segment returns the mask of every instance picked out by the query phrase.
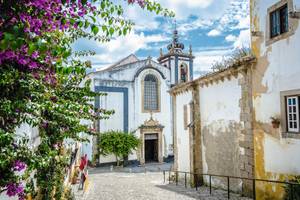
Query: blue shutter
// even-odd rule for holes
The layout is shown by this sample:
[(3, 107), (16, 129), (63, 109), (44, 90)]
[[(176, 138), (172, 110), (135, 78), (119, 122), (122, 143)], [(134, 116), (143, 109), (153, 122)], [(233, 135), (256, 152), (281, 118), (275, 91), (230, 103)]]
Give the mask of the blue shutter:
[(277, 11), (275, 13), (276, 23), (275, 21), (276, 25), (276, 33), (275, 31), (276, 35), (279, 35), (280, 33), (280, 13), (281, 12)]

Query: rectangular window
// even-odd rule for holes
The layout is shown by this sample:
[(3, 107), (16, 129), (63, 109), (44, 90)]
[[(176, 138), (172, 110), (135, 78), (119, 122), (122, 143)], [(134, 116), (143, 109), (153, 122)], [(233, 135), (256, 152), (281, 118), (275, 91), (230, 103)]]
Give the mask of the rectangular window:
[(271, 38), (275, 37), (284, 33), (288, 32), (288, 7), (286, 3), (285, 5), (274, 11), (270, 13), (270, 28)]
[(287, 117), (287, 126), (288, 132), (299, 132), (299, 97), (297, 96), (291, 96), (286, 98), (287, 112), (286, 111)]

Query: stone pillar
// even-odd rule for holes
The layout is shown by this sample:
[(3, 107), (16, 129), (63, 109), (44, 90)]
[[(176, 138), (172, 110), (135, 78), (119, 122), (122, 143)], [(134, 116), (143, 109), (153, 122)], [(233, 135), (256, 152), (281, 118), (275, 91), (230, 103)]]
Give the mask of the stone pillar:
[[(193, 152), (193, 161), (191, 167), (191, 172), (198, 174), (202, 174), (203, 173), (202, 152), (202, 145), (201, 126), (200, 105), (200, 88), (198, 84), (194, 84), (196, 85), (193, 85), (192, 96), (193, 96), (192, 117), (194, 122), (192, 128), (192, 138), (193, 138), (191, 142), (192, 146), (191, 152)], [(203, 182), (203, 176), (199, 176), (197, 177), (198, 183), (202, 184)]]
[[(241, 87), (241, 93), (240, 106), (241, 110), (240, 121), (244, 124), (244, 128), (241, 133), (241, 136), (239, 141), (240, 151), (240, 171), (241, 177), (250, 178), (255, 178), (254, 173), (254, 151), (253, 128), (253, 115), (252, 92), (252, 75), (251, 66), (249, 66), (250, 69), (246, 68), (242, 73), (242, 77), (239, 80), (239, 84)], [(243, 193), (248, 196), (252, 196), (252, 181), (243, 180)]]
[(144, 142), (145, 144), (144, 134), (142, 130), (141, 129), (140, 140), (141, 147), (140, 150), (140, 164), (143, 165), (145, 164), (145, 160), (144, 145), (145, 145)]

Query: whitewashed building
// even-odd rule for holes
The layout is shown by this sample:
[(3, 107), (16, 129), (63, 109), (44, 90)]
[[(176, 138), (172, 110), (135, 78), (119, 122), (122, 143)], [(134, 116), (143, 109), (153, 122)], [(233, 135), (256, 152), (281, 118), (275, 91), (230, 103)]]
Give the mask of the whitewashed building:
[[(116, 111), (108, 120), (102, 120), (97, 124), (98, 128), (101, 133), (112, 130), (116, 130), (133, 133), (142, 141), (138, 151), (129, 156), (128, 161), (139, 161), (142, 165), (146, 162), (162, 162), (166, 158), (173, 156), (172, 117), (172, 99), (168, 92), (170, 88), (180, 83), (193, 80), (193, 57), (191, 49), (188, 53), (183, 53), (184, 45), (178, 42), (178, 34), (176, 29), (173, 36), (173, 41), (168, 47), (168, 51), (165, 55), (161, 50), (158, 62), (153, 61), (151, 57), (143, 60), (138, 59), (135, 55), (130, 55), (111, 66), (89, 74), (87, 78), (92, 79), (92, 89), (97, 92), (103, 92), (108, 95), (99, 97), (95, 101), (96, 108), (97, 107)], [(114, 156), (100, 156), (99, 163), (102, 164), (115, 162)], [(90, 159), (92, 157), (93, 147), (93, 142), (82, 146), (88, 154)]]
[[(300, 61), (299, 57), (300, 49), (300, 0), (250, 0), (251, 26), (251, 47), (253, 55), (242, 58), (226, 68), (203, 76), (191, 82), (180, 84), (172, 88), (170, 92), (173, 96), (174, 132), (174, 143), (175, 169), (179, 171), (186, 171), (201, 174), (210, 174), (279, 181), (289, 181), (300, 174), (300, 77)], [(286, 199), (284, 184), (273, 183), (262, 181), (251, 181), (236, 179), (231, 182), (231, 190), (242, 192), (250, 196), (255, 194), (256, 199)], [(215, 177), (212, 181), (213, 186), (226, 188), (228, 183), (221, 179)], [(203, 181), (209, 183), (208, 176), (203, 176)]]
[[(272, 179), (284, 181), (289, 180), (295, 175), (300, 175), (300, 120), (299, 116), (300, 110), (300, 61), (299, 57), (300, 51), (300, 0), (251, 0), (251, 34), (252, 48), (254, 53), (257, 58), (257, 64), (253, 76), (253, 90), (254, 124), (253, 136), (254, 134), (255, 170), (255, 177), (263, 179)], [(262, 183), (257, 183), (257, 199), (283, 199), (284, 193), (282, 186)]]

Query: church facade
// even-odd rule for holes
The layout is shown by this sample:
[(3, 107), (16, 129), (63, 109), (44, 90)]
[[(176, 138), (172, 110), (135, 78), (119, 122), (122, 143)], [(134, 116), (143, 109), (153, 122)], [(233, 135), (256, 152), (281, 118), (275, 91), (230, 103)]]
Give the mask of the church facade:
[[(106, 93), (106, 96), (100, 96), (95, 101), (95, 106), (110, 110), (114, 110), (115, 113), (107, 120), (100, 120), (96, 125), (99, 132), (104, 133), (111, 130), (116, 130), (135, 134), (140, 140), (140, 146), (138, 150), (128, 157), (128, 161), (137, 161), (141, 164), (148, 162), (163, 162), (164, 159), (173, 156), (173, 139), (172, 132), (173, 116), (172, 114), (173, 104), (171, 96), (168, 92), (171, 88), (183, 82), (188, 82), (193, 80), (193, 61), (194, 57), (191, 50), (187, 53), (184, 52), (184, 45), (179, 43), (177, 30), (175, 30), (173, 36), (173, 41), (168, 47), (168, 52), (165, 54), (161, 51), (157, 62), (150, 57), (143, 60), (138, 59), (135, 55), (130, 55), (109, 67), (89, 74), (87, 78), (92, 79), (92, 89), (97, 92)], [(93, 150), (96, 146), (95, 141), (88, 144), (83, 145), (84, 152), (87, 152), (90, 159), (92, 158)], [(99, 164), (103, 164), (112, 163), (116, 161), (113, 156), (99, 156)]]

